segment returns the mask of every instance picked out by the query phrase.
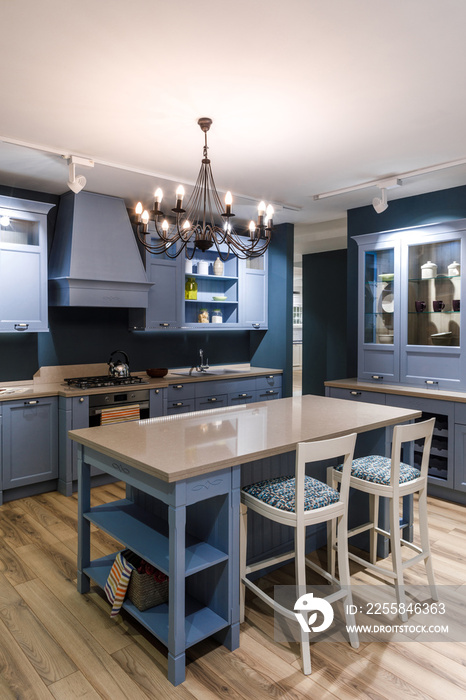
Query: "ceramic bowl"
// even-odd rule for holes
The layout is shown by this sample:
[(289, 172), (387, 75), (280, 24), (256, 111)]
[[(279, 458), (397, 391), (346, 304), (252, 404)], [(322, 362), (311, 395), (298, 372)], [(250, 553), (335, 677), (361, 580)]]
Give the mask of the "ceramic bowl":
[(378, 336), (379, 341), (380, 343), (389, 344), (393, 344), (394, 340), (394, 335), (392, 334), (383, 334)]
[(147, 375), (153, 378), (161, 378), (167, 375), (169, 369), (165, 368), (151, 368), (146, 370)]
[(435, 345), (449, 345), (451, 341), (452, 332), (445, 332), (441, 333), (431, 334), (432, 343)]

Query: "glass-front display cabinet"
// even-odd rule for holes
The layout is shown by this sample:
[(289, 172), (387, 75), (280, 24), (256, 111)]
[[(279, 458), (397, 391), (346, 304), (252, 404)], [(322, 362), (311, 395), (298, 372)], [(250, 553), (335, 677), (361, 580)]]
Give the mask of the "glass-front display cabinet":
[(462, 353), (461, 316), (462, 278), (462, 253), (466, 238), (466, 220), (461, 220), (383, 233), (355, 237), (359, 250), (358, 377), (363, 380), (412, 384), (433, 388), (456, 390), (466, 390), (466, 353)]
[(363, 273), (360, 279), (359, 296), (359, 373), (361, 379), (376, 380), (381, 376), (392, 381), (398, 381), (399, 369), (398, 355), (395, 351), (395, 343), (399, 343), (398, 331), (399, 301), (399, 267), (397, 247), (388, 242), (374, 242), (360, 245), (359, 254), (359, 266)]

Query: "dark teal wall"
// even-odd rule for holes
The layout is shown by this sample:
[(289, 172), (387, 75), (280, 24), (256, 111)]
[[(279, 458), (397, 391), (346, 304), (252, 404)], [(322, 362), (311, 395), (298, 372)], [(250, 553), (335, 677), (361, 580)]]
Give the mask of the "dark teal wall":
[(357, 376), (357, 336), (356, 332), (357, 324), (357, 244), (352, 240), (352, 236), (404, 228), (426, 224), (466, 218), (466, 186), (462, 186), (392, 201), (385, 212), (377, 214), (372, 206), (361, 207), (348, 211), (348, 263), (347, 300), (348, 376)]
[[(271, 265), (271, 298), (269, 309), (270, 331), (226, 331), (216, 332), (200, 331), (136, 332), (128, 330), (128, 311), (124, 309), (76, 308), (49, 307), (49, 333), (0, 334), (0, 381), (30, 379), (40, 366), (74, 364), (105, 363), (114, 349), (123, 349), (128, 353), (132, 370), (140, 370), (150, 367), (165, 367), (188, 366), (197, 361), (199, 348), (203, 349), (211, 364), (252, 362), (257, 366), (285, 369), (289, 366), (291, 382), (291, 329), (291, 312), (292, 296), (293, 226), (277, 226), (270, 257)], [(0, 185), (0, 195), (58, 203), (58, 197), (42, 193), (28, 191)], [(49, 249), (53, 236), (56, 207), (49, 214)], [(275, 339), (269, 342), (269, 333)], [(289, 349), (284, 346), (289, 341)]]
[(283, 396), (292, 396), (292, 330), (293, 268), (294, 242), (294, 227), (289, 223), (276, 226), (269, 249), (268, 269), (269, 273), (268, 318), (268, 329), (267, 333), (256, 332), (251, 334), (251, 365), (280, 369), (284, 370), (283, 385)]
[(346, 249), (333, 251), (303, 255), (303, 343), (302, 388), (303, 394), (325, 395), (324, 381), (346, 377), (346, 299), (347, 253)]

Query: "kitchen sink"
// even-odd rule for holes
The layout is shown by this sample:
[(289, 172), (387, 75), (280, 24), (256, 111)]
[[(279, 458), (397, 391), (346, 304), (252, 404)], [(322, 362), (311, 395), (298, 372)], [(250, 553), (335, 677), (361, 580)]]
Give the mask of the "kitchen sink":
[(186, 370), (178, 372), (175, 371), (170, 373), (174, 376), (190, 376), (198, 378), (202, 378), (204, 376), (222, 376), (231, 374), (244, 373), (244, 370), (238, 369), (239, 370), (223, 368), (225, 369), (211, 369), (201, 372), (194, 370), (190, 374), (190, 370)]
[(27, 387), (0, 387), (0, 396), (7, 395), (5, 394), (10, 394), (23, 393), (27, 391)]

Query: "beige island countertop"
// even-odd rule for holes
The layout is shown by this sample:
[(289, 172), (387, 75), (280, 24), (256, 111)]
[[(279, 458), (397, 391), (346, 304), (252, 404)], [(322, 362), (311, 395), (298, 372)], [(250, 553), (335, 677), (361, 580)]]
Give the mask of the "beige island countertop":
[(320, 396), (303, 396), (185, 414), (68, 431), (69, 437), (84, 446), (166, 482), (171, 482), (216, 471), (225, 468), (294, 450), (298, 442), (332, 438), (353, 432), (359, 433), (415, 419), (422, 415), (419, 411), (360, 402), (356, 403)]

